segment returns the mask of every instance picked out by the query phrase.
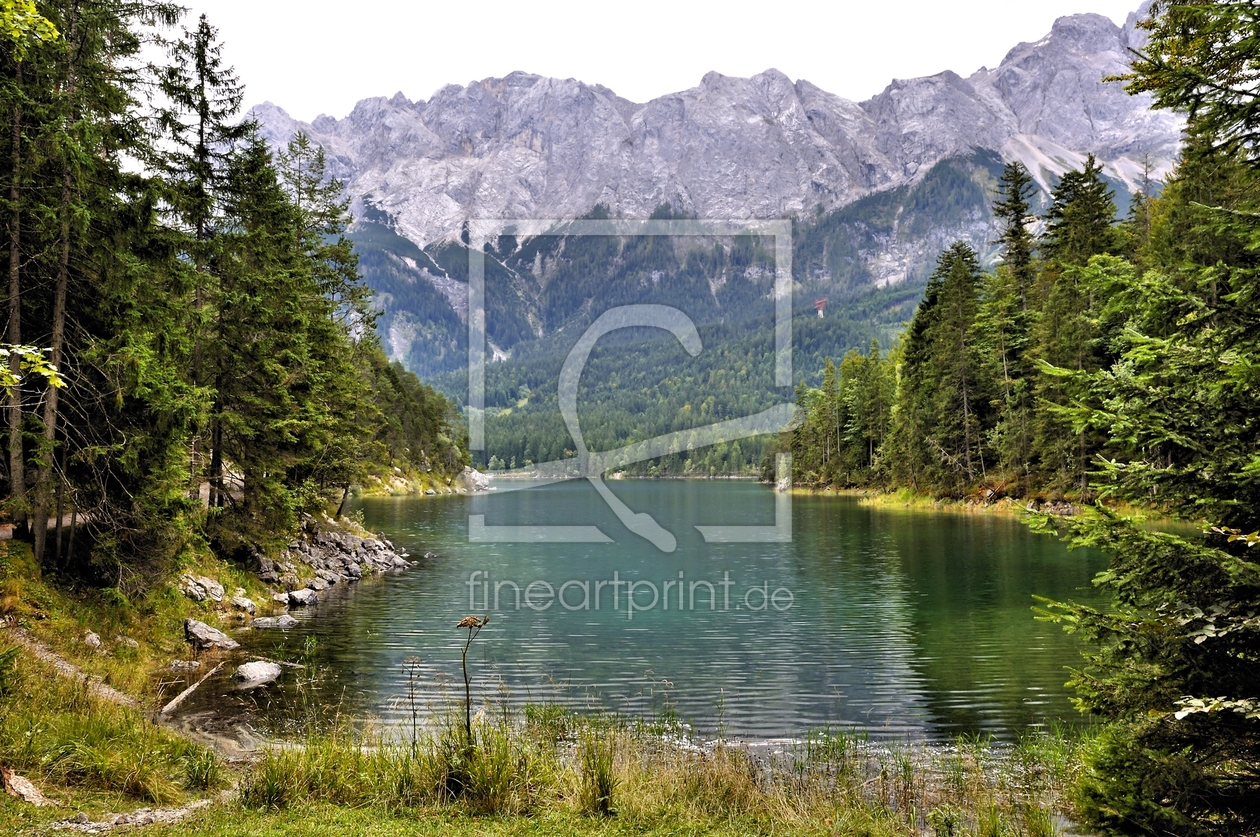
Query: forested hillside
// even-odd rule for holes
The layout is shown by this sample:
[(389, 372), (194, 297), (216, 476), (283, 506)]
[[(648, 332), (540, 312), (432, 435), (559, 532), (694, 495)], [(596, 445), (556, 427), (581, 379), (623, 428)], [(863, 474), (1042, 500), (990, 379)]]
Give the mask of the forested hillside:
[[(670, 241), (628, 237), (579, 238), (565, 235), (562, 225), (554, 234), (523, 240), (508, 235), (495, 244), (486, 263), (487, 337), (499, 352), (514, 359), (550, 354), (564, 341), (547, 338), (578, 333), (611, 304), (660, 303), (681, 308), (698, 324), (745, 323), (756, 329), (768, 324), (774, 242), (755, 239), (673, 237)], [(982, 252), (991, 253), (992, 219), (987, 202), (1003, 166), (996, 152), (978, 150), (937, 163), (912, 183), (867, 196), (839, 209), (824, 211), (822, 206), (793, 221), (793, 274), (799, 293), (797, 312), (812, 317), (814, 298), (829, 297), (829, 312), (876, 323), (893, 316), (908, 317), (897, 305), (922, 292), (934, 253), (957, 237), (965, 238)], [(368, 202), (350, 231), (381, 316), (382, 338), (390, 354), (424, 377), (460, 371), (467, 359), (467, 248), (458, 242), (439, 242), (420, 249), (396, 230), (397, 220)], [(696, 217), (664, 202), (649, 217), (656, 219), (683, 219)], [(583, 218), (609, 218), (609, 207), (597, 204)], [(459, 383), (452, 377), (441, 382), (450, 394), (463, 396)], [(881, 304), (891, 289), (891, 303)]]
[(956, 497), (975, 492), (988, 499), (1006, 495), (1093, 498), (1088, 479), (1099, 455), (1117, 453), (1101, 429), (1073, 420), (1071, 409), (1086, 397), (1079, 373), (1094, 373), (1117, 361), (1134, 300), (1121, 293), (1159, 245), (1177, 232), (1168, 228), (1167, 209), (1183, 192), (1184, 167), (1162, 199), (1138, 194), (1126, 220), (1119, 224), (1113, 195), (1091, 157), (1082, 170), (1067, 173), (1054, 188), (1037, 237), (1031, 231), (1034, 188), (1029, 174), (1019, 162), (1005, 166), (992, 209), (1001, 222), (1001, 264), (986, 273), (971, 245), (958, 241), (942, 252), (906, 332), (890, 353), (850, 351), (838, 364), (826, 361), (820, 387), (799, 387), (800, 424), (781, 443), (794, 453), (794, 479), (800, 483), (909, 488), (920, 493)]
[[(335, 508), (349, 486), (371, 470), (389, 467), (451, 474), (467, 461), (451, 404), (384, 356), (373, 330), (374, 317), (346, 231), (349, 218), (341, 184), (325, 176), (324, 152), (300, 134), (274, 155), (251, 122), (239, 120), (243, 86), (221, 57), (215, 29), (203, 18), (184, 29), (174, 3), (108, 1), (60, 4), (6, 3), (0, 58), (0, 108), (5, 128), (0, 150), (5, 220), (7, 344), (10, 354), (3, 509), (19, 538), (28, 538), (44, 570), (133, 590), (167, 570), (181, 550), (209, 545), (223, 555), (255, 553), (288, 541), (302, 513)], [(21, 346), (34, 347), (58, 375), (30, 374)]]

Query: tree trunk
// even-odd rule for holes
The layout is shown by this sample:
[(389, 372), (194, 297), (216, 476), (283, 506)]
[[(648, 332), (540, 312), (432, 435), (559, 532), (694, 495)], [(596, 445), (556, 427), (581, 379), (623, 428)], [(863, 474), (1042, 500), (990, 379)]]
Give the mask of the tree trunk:
[(224, 501), (224, 494), (225, 490), (223, 478), (222, 441), (221, 425), (216, 417), (212, 418), (211, 441), (211, 455), (209, 475), (209, 504), (211, 508), (220, 508), (226, 505)]
[[(60, 257), (54, 298), (50, 360), (53, 366), (59, 368), (63, 351), (70, 251), (71, 173), (68, 164), (63, 171), (61, 200)], [(43, 412), (44, 436), (47, 452), (47, 464), (37, 471), (34, 511), (34, 552), (36, 562), (42, 561), (46, 543), (48, 522), (49, 488), (53, 472), (54, 443), (59, 412), (59, 389), (49, 385)]]
[(60, 566), (63, 549), (63, 519), (65, 507), (65, 491), (67, 479), (67, 446), (64, 431), (61, 453), (61, 463), (56, 500), (55, 517), (56, 537), (55, 546), (54, 565)]
[(65, 566), (72, 569), (75, 540), (77, 530), (78, 514), (77, 505), (72, 494), (71, 499), (71, 517)]
[(344, 514), (350, 493), (351, 486), (349, 482), (344, 486), (343, 496), (340, 502), (336, 515), (336, 519), (340, 519)]
[[(7, 340), (13, 346), (21, 344), (20, 246), (21, 224), (20, 218), (21, 138), (21, 104), (15, 104), (11, 119), (12, 166), (9, 194), (12, 210), (9, 226), (9, 280)], [(19, 534), (18, 529), (24, 529), (27, 517), (26, 500), (26, 483), (22, 433), (22, 404), (21, 387), (17, 385), (9, 396), (8, 413), (8, 449), (11, 492), (15, 516), (15, 537)], [(10, 369), (16, 375), (21, 375), (20, 359), (15, 355), (10, 355)], [(15, 67), (16, 86), (21, 87), (22, 65), (18, 62)]]

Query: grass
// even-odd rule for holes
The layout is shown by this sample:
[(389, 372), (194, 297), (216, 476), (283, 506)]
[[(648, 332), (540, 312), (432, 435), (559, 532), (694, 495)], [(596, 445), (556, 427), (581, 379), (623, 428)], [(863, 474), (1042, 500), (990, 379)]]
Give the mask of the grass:
[[(993, 515), (1020, 518), (1024, 513), (1030, 500), (1008, 497), (1002, 497), (987, 503), (974, 496), (965, 498), (935, 498), (906, 488), (884, 491), (874, 488), (836, 488), (794, 487), (793, 493), (809, 496), (831, 496), (856, 498), (861, 506), (887, 510), (904, 510)], [(1193, 532), (1201, 530), (1203, 523), (1172, 518), (1154, 509), (1110, 499), (1105, 504), (1115, 513), (1154, 528)], [(1079, 500), (1068, 500), (1080, 506)]]
[(67, 807), (61, 809), (32, 807), (6, 797), (0, 808), (0, 834), (68, 815), (66, 808), (95, 812), (128, 807), (177, 803), (225, 784), (224, 767), (212, 752), (150, 722), (140, 711), (101, 700), (90, 692), (86, 683), (58, 676), (51, 667), (18, 648), (0, 648), (0, 763), (10, 767)]
[[(238, 617), (228, 601), (238, 587), (257, 603), (260, 614), (271, 611), (270, 591), (253, 573), (214, 558), (190, 552), (182, 557), (178, 571), (165, 583), (157, 585), (142, 596), (128, 596), (114, 588), (68, 590), (41, 576), (28, 546), (22, 542), (0, 542), (0, 618), (28, 629), (31, 634), (78, 667), (101, 678), (105, 683), (131, 695), (153, 697), (155, 677), (175, 658), (187, 658), (191, 653), (183, 634), (183, 622), (188, 616), (228, 629)], [(211, 576), (225, 587), (225, 602), (194, 602), (181, 591), (178, 578), (185, 573)], [(96, 633), (103, 642), (99, 649), (89, 648), (83, 641), (89, 631)]]
[(163, 837), (238, 837), (243, 833), (256, 837), (456, 837), (547, 837), (639, 835), (643, 837), (675, 837), (701, 835), (716, 837), (763, 837), (767, 834), (828, 837), (838, 832), (822, 824), (808, 830), (766, 829), (758, 824), (723, 818), (682, 821), (662, 821), (651, 825), (619, 819), (597, 819), (550, 811), (534, 816), (473, 816), (457, 811), (420, 809), (391, 811), (369, 808), (347, 808), (315, 803), (296, 811), (239, 811), (227, 806), (215, 808), (194, 820), (163, 828)]
[[(448, 833), (461, 833), (464, 821), (494, 826), (473, 833), (608, 833), (954, 835), (1051, 835), (1074, 773), (1076, 743), (1062, 735), (1032, 734), (1014, 746), (996, 747), (983, 740), (961, 741), (952, 746), (881, 746), (847, 734), (819, 732), (779, 752), (758, 752), (745, 747), (692, 741), (678, 724), (652, 725), (612, 718), (575, 716), (552, 707), (531, 707), (519, 716), (491, 711), (474, 725), (474, 745), (468, 746), (458, 712), (426, 729), (418, 742), (345, 725), (289, 746), (271, 748), (241, 781), (239, 799), (251, 832), (284, 834), (294, 820), (310, 821), (321, 806), (381, 812), (381, 824), (404, 814), (414, 821), (456, 823)], [(182, 833), (216, 833), (203, 823)]]

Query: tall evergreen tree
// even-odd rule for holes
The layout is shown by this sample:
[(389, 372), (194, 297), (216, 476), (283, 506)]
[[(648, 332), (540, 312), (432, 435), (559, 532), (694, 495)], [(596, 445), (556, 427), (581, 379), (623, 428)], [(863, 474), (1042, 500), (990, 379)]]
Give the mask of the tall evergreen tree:
[[(1179, 259), (1142, 273), (1097, 259), (1090, 269), (1106, 275), (1108, 306), (1126, 322), (1114, 341), (1119, 358), (1105, 370), (1074, 373), (1081, 403), (1070, 411), (1073, 422), (1105, 431), (1116, 453), (1101, 464), (1100, 490), (1134, 502), (1153, 503), (1172, 513), (1217, 524), (1203, 537), (1153, 532), (1105, 512), (1086, 516), (1069, 526), (1073, 541), (1110, 552), (1112, 565), (1097, 581), (1114, 593), (1116, 606), (1105, 611), (1069, 603), (1052, 607), (1053, 616), (1096, 645), (1087, 667), (1073, 676), (1083, 706), (1109, 722), (1090, 754), (1079, 805), (1092, 825), (1114, 834), (1245, 835), (1260, 829), (1260, 672), (1260, 630), (1254, 612), (1260, 593), (1260, 566), (1249, 553), (1260, 538), (1260, 493), (1255, 480), (1260, 422), (1255, 367), (1260, 350), (1260, 273), (1254, 256), (1260, 241), (1253, 215), (1233, 213), (1238, 195), (1256, 195), (1256, 175), (1222, 161), (1207, 167), (1193, 155), (1184, 158), (1176, 178), (1154, 208), (1156, 218), (1198, 218), (1185, 232), (1208, 264)], [(1216, 258), (1238, 246), (1252, 252), (1239, 264)], [(1222, 164), (1244, 181), (1225, 186), (1216, 178)], [(1211, 210), (1196, 201), (1210, 197), (1227, 207)], [(1201, 251), (1203, 235), (1212, 237), (1215, 253)], [(1198, 206), (1170, 206), (1189, 199)]]
[(1032, 394), (1033, 372), (1027, 364), (1028, 337), (1030, 312), (1025, 309), (1026, 294), (1014, 271), (1005, 264), (983, 278), (975, 322), (975, 338), (980, 357), (986, 369), (986, 377), (994, 382), (992, 406), (995, 420), (987, 435), (989, 445), (996, 457), (995, 465), (1003, 478), (1014, 481), (1013, 495), (1022, 496), (1031, 489), (1030, 461), (1033, 414)]
[(1029, 357), (1042, 367), (1033, 390), (1042, 407), (1037, 413), (1032, 442), (1041, 484), (1054, 494), (1069, 492), (1087, 496), (1089, 464), (1103, 442), (1099, 435), (1081, 427), (1074, 428), (1062, 410), (1074, 400), (1071, 380), (1053, 370), (1091, 371), (1099, 368), (1106, 357), (1106, 336), (1099, 329), (1097, 296), (1084, 266), (1096, 255), (1119, 252), (1123, 246), (1122, 233), (1115, 225), (1116, 207), (1096, 161), (1091, 154), (1081, 170), (1066, 172), (1053, 192), (1040, 249), (1046, 262), (1039, 281), (1038, 308), (1030, 330)]
[(978, 257), (969, 245), (958, 241), (940, 255), (924, 297), (908, 330), (903, 362), (898, 383), (899, 391), (890, 456), (897, 471), (917, 489), (955, 495), (986, 472), (983, 431), (988, 402), (988, 385), (973, 332), (981, 275)]
[(1001, 231), (997, 243), (1001, 244), (1003, 262), (1015, 284), (1022, 309), (1028, 310), (1028, 300), (1035, 278), (1033, 263), (1034, 237), (1028, 226), (1036, 218), (1031, 213), (1030, 199), (1036, 193), (1036, 188), (1025, 166), (1019, 162), (1006, 163), (1000, 178), (997, 195), (992, 207), (994, 216), (999, 222)]
[(1119, 231), (1115, 228), (1116, 210), (1111, 190), (1103, 179), (1101, 166), (1091, 153), (1081, 170), (1068, 170), (1052, 191), (1051, 204), (1045, 215), (1045, 233), (1039, 245), (1043, 258), (1061, 267), (1085, 264), (1093, 255), (1118, 252), (1122, 245)]

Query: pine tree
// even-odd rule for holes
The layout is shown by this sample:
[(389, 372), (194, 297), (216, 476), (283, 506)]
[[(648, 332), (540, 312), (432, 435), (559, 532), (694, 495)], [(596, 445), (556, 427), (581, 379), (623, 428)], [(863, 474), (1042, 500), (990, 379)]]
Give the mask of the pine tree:
[(988, 433), (989, 444), (995, 455), (998, 472), (1015, 483), (1013, 494), (1023, 497), (1031, 488), (1029, 461), (1032, 436), (1033, 410), (1031, 400), (1032, 373), (1027, 363), (1029, 313), (1025, 308), (1026, 293), (1013, 270), (1005, 263), (984, 277), (975, 322), (975, 340), (988, 378), (996, 383), (992, 405), (995, 421)]
[(941, 254), (907, 334), (904, 358), (898, 384), (898, 404), (894, 419), (891, 458), (898, 473), (917, 490), (956, 495), (987, 473), (983, 440), (990, 391), (974, 334), (981, 275), (978, 258), (971, 246), (958, 241)]
[(994, 216), (1001, 226), (1001, 233), (997, 241), (1002, 247), (1003, 262), (1015, 284), (1022, 309), (1028, 310), (1028, 300), (1035, 278), (1033, 262), (1034, 237), (1028, 226), (1034, 219), (1029, 201), (1036, 191), (1035, 185), (1023, 164), (1019, 162), (1006, 163), (1000, 178), (997, 195), (992, 207)]
[(894, 387), (890, 363), (882, 357), (879, 342), (874, 339), (865, 356), (854, 350), (847, 353), (840, 366), (840, 391), (841, 411), (847, 418), (841, 437), (844, 448), (842, 455), (849, 469), (856, 477), (850, 481), (854, 484), (869, 485), (878, 481), (882, 450), (887, 433), (894, 396)]
[(236, 122), (245, 90), (233, 68), (224, 64), (218, 32), (202, 14), (194, 30), (184, 29), (182, 36), (167, 44), (169, 63), (161, 71), (160, 88), (167, 104), (156, 113), (160, 130), (173, 146), (162, 153), (157, 162), (165, 173), (170, 191), (168, 198), (181, 222), (187, 225), (195, 243), (192, 247), (194, 262), (200, 269), (208, 263), (211, 255), (207, 243), (211, 240), (222, 199), (218, 192), (224, 187), (228, 162), (236, 143), (250, 134), (251, 122)]
[[(1078, 805), (1091, 825), (1113, 834), (1248, 835), (1260, 828), (1260, 778), (1254, 768), (1260, 761), (1260, 637), (1254, 606), (1260, 595), (1260, 566), (1249, 553), (1260, 538), (1260, 496), (1255, 478), (1260, 415), (1255, 368), (1260, 349), (1260, 273), (1253, 265), (1173, 263), (1139, 273), (1118, 260), (1093, 262), (1090, 269), (1106, 276), (1109, 306), (1126, 318), (1115, 342), (1118, 358), (1108, 369), (1071, 375), (1081, 403), (1068, 411), (1075, 424), (1103, 429), (1117, 452), (1099, 464), (1098, 488), (1108, 495), (1153, 504), (1173, 514), (1216, 524), (1206, 536), (1197, 537), (1150, 531), (1106, 512), (1081, 516), (1068, 526), (1074, 542), (1109, 552), (1112, 565), (1097, 580), (1115, 595), (1115, 606), (1104, 611), (1071, 603), (1051, 605), (1051, 616), (1096, 646), (1087, 667), (1073, 676), (1081, 705), (1109, 723), (1089, 754)], [(1203, 233), (1231, 234), (1254, 250), (1260, 240), (1253, 218), (1199, 208)], [(1153, 207), (1166, 218), (1180, 213), (1160, 204), (1203, 192), (1182, 181)], [(1182, 174), (1199, 167), (1183, 163)]]
[(1046, 229), (1039, 246), (1043, 258), (1061, 267), (1086, 264), (1093, 255), (1118, 252), (1123, 244), (1119, 232), (1115, 227), (1116, 209), (1111, 191), (1102, 177), (1102, 168), (1091, 153), (1080, 171), (1072, 170), (1065, 173), (1057, 186), (1052, 190), (1051, 203), (1045, 215)]
[[(213, 386), (212, 373), (203, 363), (203, 346), (209, 340), (206, 299), (215, 295), (216, 277), (213, 266), (217, 256), (230, 160), (238, 144), (256, 127), (250, 121), (236, 122), (245, 90), (232, 67), (225, 65), (217, 31), (202, 14), (195, 29), (184, 29), (181, 36), (167, 43), (168, 63), (160, 72), (160, 89), (165, 101), (155, 117), (167, 147), (154, 158), (155, 165), (164, 175), (173, 223), (184, 230), (188, 238), (185, 245), (196, 273), (193, 313), (197, 321), (191, 366), (193, 381), (198, 386)], [(196, 493), (205, 469), (212, 507), (223, 506), (221, 462), (202, 460), (207, 435), (214, 437), (215, 429), (207, 425), (194, 437), (190, 466)]]
[(1116, 210), (1096, 159), (1090, 154), (1082, 170), (1066, 172), (1052, 194), (1052, 202), (1046, 214), (1046, 228), (1040, 247), (1046, 263), (1038, 284), (1038, 307), (1030, 332), (1029, 358), (1041, 366), (1033, 391), (1040, 406), (1034, 424), (1032, 446), (1041, 485), (1056, 495), (1071, 491), (1082, 497), (1088, 496), (1088, 469), (1102, 442), (1100, 435), (1079, 427), (1074, 429), (1062, 410), (1075, 398), (1069, 378), (1053, 370), (1088, 371), (1099, 369), (1106, 357), (1107, 337), (1099, 328), (1097, 305), (1102, 301), (1096, 296), (1085, 266), (1093, 256), (1121, 251), (1123, 242), (1120, 230), (1114, 226)]
[(1254, 159), (1260, 137), (1260, 110), (1256, 83), (1260, 75), (1260, 62), (1254, 46), (1260, 34), (1260, 19), (1252, 3), (1215, 0), (1160, 0), (1150, 7), (1150, 17), (1138, 25), (1149, 33), (1145, 44), (1135, 57), (1130, 72), (1119, 77), (1129, 82), (1126, 89), (1132, 93), (1152, 92), (1156, 106), (1189, 114), (1197, 130), (1211, 138), (1211, 146), (1228, 154), (1238, 151)]

